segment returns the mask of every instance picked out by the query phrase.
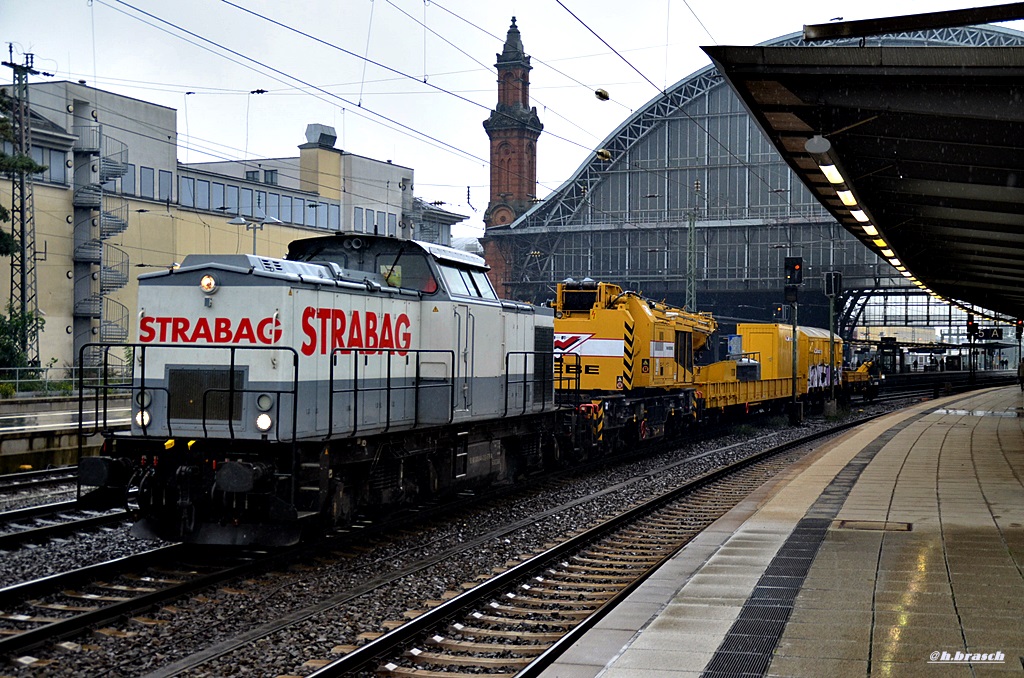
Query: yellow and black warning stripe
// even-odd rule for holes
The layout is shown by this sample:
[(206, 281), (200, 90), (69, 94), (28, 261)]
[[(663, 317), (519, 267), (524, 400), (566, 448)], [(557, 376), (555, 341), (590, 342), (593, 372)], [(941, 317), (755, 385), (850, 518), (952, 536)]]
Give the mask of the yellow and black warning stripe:
[(597, 442), (603, 441), (603, 434), (605, 419), (604, 406), (604, 402), (600, 400), (596, 400), (592, 401), (594, 406), (593, 411), (593, 426), (594, 436)]
[(634, 328), (636, 327), (628, 322), (624, 322), (623, 365), (623, 382), (626, 388), (632, 388), (634, 359)]

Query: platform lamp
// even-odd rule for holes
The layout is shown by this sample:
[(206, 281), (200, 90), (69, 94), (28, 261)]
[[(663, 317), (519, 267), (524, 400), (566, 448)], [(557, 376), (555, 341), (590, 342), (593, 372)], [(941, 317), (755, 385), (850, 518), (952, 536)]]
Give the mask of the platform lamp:
[(263, 229), (264, 225), (279, 225), (283, 223), (281, 220), (270, 216), (265, 216), (259, 219), (239, 215), (227, 222), (230, 225), (244, 225), (247, 231), (251, 230), (253, 234), (253, 243), (252, 254), (257, 255), (257, 240), (256, 231)]

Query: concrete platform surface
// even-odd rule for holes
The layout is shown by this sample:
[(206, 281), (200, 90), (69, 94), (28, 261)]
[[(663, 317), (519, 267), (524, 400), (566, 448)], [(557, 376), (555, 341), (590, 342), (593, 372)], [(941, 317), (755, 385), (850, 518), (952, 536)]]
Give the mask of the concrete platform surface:
[(543, 674), (547, 678), (628, 678), (670, 676), (886, 677), (923, 676), (1006, 676), (1024, 673), (1024, 397), (1015, 385), (933, 400), (871, 422), (827, 443), (785, 473), (773, 479), (691, 542)]

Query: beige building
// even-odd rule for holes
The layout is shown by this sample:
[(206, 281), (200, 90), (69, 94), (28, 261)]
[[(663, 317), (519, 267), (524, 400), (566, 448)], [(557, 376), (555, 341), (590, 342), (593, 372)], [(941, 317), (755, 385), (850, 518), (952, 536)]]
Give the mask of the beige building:
[[(413, 197), (414, 170), (336, 149), (334, 129), (311, 123), (295, 157), (184, 164), (177, 162), (176, 110), (69, 82), (31, 84), (32, 156), (47, 169), (33, 179), (32, 187), (35, 258), (24, 268), (34, 271), (35, 300), (46, 324), (37, 341), (40, 364), (63, 366), (91, 364), (90, 343), (116, 343), (135, 340), (137, 275), (153, 268), (172, 266), (189, 253), (254, 253), (264, 256), (282, 257), (290, 241), (337, 231), (374, 233), (451, 244), (451, 225), (466, 219)], [(0, 256), (0, 288), (11, 298), (11, 259)], [(0, 200), (10, 208), (12, 192), (9, 180), (0, 180)]]

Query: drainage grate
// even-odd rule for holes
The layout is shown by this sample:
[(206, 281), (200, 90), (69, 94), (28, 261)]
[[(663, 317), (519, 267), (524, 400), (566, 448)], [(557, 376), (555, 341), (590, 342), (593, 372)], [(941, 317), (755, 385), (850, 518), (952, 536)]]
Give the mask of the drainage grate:
[(760, 654), (718, 651), (708, 665), (706, 671), (713, 672), (721, 672), (732, 676), (748, 674), (763, 675), (771, 660), (771, 653)]
[(839, 529), (862, 530), (875, 531), (912, 531), (912, 523), (885, 521), (853, 520), (839, 520), (833, 522), (833, 529)]
[(729, 633), (725, 637), (720, 647), (722, 652), (741, 653), (770, 654), (774, 648), (777, 641), (774, 637), (745, 635)]

